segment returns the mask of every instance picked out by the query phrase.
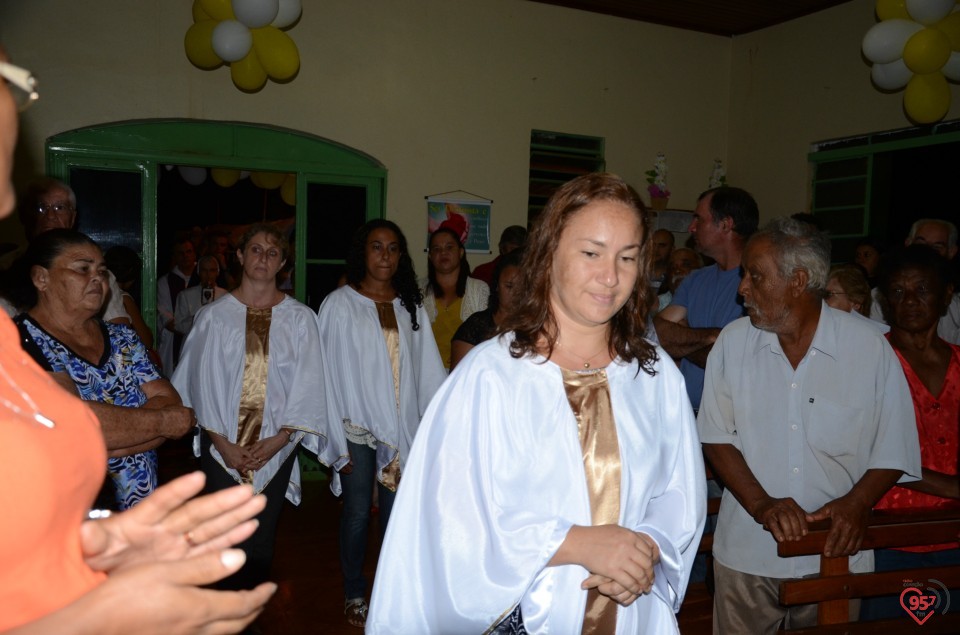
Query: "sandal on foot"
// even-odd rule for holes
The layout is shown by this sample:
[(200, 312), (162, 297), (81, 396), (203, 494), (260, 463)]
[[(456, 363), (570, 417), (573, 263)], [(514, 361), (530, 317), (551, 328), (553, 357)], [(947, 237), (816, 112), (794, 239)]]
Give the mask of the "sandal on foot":
[(345, 601), (345, 607), (344, 612), (348, 623), (352, 626), (360, 628), (364, 628), (366, 622), (368, 610), (367, 602), (361, 597)]

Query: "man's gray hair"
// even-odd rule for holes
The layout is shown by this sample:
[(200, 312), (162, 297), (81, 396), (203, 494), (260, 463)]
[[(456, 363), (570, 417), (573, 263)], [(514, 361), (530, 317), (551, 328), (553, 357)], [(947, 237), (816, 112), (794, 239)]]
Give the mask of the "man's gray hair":
[(219, 274), (220, 268), (220, 264), (216, 257), (212, 255), (205, 255), (201, 256), (197, 262), (199, 272), (199, 267), (205, 262), (212, 261), (215, 265)]
[(751, 242), (762, 237), (770, 241), (777, 253), (777, 260), (781, 277), (787, 278), (798, 270), (805, 270), (808, 276), (807, 291), (820, 291), (824, 289), (828, 279), (830, 264), (831, 244), (827, 235), (809, 224), (798, 221), (788, 217), (784, 217), (773, 220), (751, 237)]
[(915, 221), (912, 225), (908, 237), (908, 243), (912, 243), (920, 227), (925, 224), (939, 224), (948, 230), (948, 249), (952, 249), (957, 246), (958, 236), (958, 231), (956, 225), (949, 221), (943, 219), (925, 218)]

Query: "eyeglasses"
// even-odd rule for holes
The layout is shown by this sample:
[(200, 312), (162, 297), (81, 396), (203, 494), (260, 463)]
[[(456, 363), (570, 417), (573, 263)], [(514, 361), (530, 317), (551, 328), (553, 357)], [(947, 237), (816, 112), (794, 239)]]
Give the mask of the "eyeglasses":
[(50, 205), (42, 204), (38, 205), (37, 212), (42, 215), (46, 215), (51, 214), (59, 216), (68, 215), (73, 213), (76, 211), (74, 205), (70, 203), (56, 203)]
[(31, 104), (39, 98), (37, 90), (37, 81), (29, 71), (9, 63), (0, 61), (0, 75), (6, 82), (15, 101), (19, 113), (22, 112), (28, 108)]
[(843, 296), (848, 295), (847, 293), (843, 292), (825, 291), (824, 293), (824, 297), (826, 298), (830, 298), (838, 296)]

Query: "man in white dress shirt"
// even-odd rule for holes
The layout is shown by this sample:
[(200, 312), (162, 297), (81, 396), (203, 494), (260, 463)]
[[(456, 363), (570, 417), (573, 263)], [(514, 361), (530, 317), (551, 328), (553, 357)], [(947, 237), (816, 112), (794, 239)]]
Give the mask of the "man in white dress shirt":
[(788, 629), (816, 625), (816, 604), (787, 608), (778, 604), (778, 582), (814, 574), (819, 570), (819, 556), (778, 557), (776, 544), (805, 535), (808, 523), (829, 519), (832, 525), (823, 552), (828, 557), (849, 556), (852, 573), (873, 571), (873, 553), (859, 550), (871, 508), (898, 479), (915, 480), (920, 476), (919, 446), (912, 402), (900, 364), (881, 332), (844, 312), (832, 309), (821, 300), (829, 269), (830, 240), (812, 227), (791, 219), (782, 219), (751, 237), (743, 253), (743, 277), (739, 289), (749, 315), (724, 327), (708, 358), (698, 426), (705, 454), (725, 486), (713, 547), (715, 561), (714, 634), (775, 633), (781, 623)]

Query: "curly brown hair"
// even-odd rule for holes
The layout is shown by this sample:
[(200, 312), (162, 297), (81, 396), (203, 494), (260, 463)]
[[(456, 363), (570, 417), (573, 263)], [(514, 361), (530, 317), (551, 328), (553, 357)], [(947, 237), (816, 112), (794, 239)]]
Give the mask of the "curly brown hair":
[(578, 177), (561, 186), (550, 198), (528, 237), (520, 268), (521, 293), (518, 305), (501, 327), (501, 332), (514, 331), (511, 355), (516, 358), (543, 353), (547, 358), (551, 355), (559, 337), (558, 326), (550, 299), (552, 267), (558, 240), (572, 217), (589, 204), (599, 201), (609, 201), (623, 204), (635, 213), (642, 229), (638, 275), (633, 292), (620, 310), (610, 319), (608, 337), (609, 348), (626, 362), (637, 360), (641, 369), (651, 375), (655, 374), (654, 365), (658, 358), (655, 348), (645, 337), (648, 315), (647, 298), (651, 243), (647, 210), (636, 191), (618, 176), (606, 173), (594, 173)]

